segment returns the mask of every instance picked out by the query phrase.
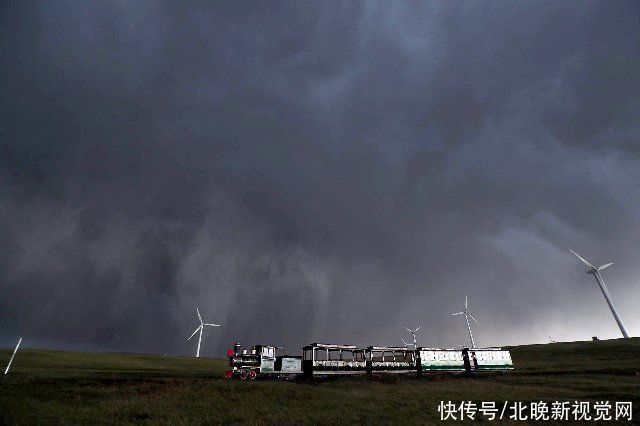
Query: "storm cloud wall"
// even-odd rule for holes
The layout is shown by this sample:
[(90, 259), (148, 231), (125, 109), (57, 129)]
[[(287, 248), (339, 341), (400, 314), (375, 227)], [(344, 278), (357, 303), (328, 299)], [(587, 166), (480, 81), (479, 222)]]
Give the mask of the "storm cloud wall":
[(231, 342), (283, 344), (290, 351), (312, 341), (387, 345), (400, 343), (404, 328), (422, 326), (418, 343), (437, 346), (466, 344), (465, 322), (449, 314), (461, 310), (466, 294), (481, 325), (474, 333), (480, 345), (512, 344), (620, 335), (594, 281), (568, 252), (571, 247), (596, 263), (615, 262), (604, 277), (632, 336), (639, 334), (640, 148), (640, 8), (637, 2), (406, 2), (288, 2), (209, 4), (202, 2), (113, 2), (54, 2), (44, 3), (4, 2), (0, 10), (0, 343), (9, 346), (20, 335), (32, 346), (190, 354), (196, 349), (184, 340), (197, 325), (196, 304), (207, 320), (224, 326), (205, 330), (203, 355), (220, 356)]

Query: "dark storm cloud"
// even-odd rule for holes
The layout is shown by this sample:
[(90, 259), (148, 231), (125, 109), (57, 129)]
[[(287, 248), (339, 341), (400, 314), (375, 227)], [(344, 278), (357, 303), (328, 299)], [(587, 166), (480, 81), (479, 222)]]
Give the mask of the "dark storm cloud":
[(465, 343), (464, 324), (448, 315), (459, 309), (466, 294), (482, 326), (477, 333), (480, 344), (523, 343), (553, 336), (555, 340), (617, 335), (615, 325), (590, 278), (567, 252), (571, 246), (597, 261), (617, 262), (606, 278), (632, 335), (640, 328), (640, 317), (635, 313), (639, 208), (640, 14), (638, 3), (561, 2), (465, 3), (235, 3), (227, 5), (148, 2), (58, 3), (5, 3), (1, 8), (0, 71), (0, 206), (1, 256), (0, 339), (7, 342), (20, 334), (39, 344), (180, 353), (193, 352), (184, 340), (196, 325), (195, 304), (209, 321), (225, 325), (207, 332), (203, 353), (214, 356), (230, 341), (278, 343), (292, 349), (313, 340), (397, 345), (404, 326), (423, 325), (422, 344), (452, 345)]

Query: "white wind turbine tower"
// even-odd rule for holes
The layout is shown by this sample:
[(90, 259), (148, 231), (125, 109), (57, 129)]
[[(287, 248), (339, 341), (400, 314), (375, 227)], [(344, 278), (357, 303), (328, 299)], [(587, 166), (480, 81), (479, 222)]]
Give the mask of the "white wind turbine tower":
[(18, 349), (21, 343), (22, 339), (23, 338), (19, 338), (19, 339), (11, 357), (7, 366), (4, 373), (5, 375), (8, 374), (10, 368)]
[[(416, 335), (414, 334), (422, 327), (420, 326), (413, 330), (412, 330), (407, 327), (404, 328), (413, 336), (413, 341), (414, 349), (418, 348), (417, 347)], [(403, 341), (404, 343), (404, 338)], [(406, 343), (405, 344), (406, 346)]]
[(570, 251), (591, 269), (586, 273), (594, 275), (597, 282), (612, 313), (624, 337), (625, 338), (629, 338), (627, 331), (617, 311), (614, 306), (607, 288), (600, 273), (600, 272), (613, 264), (614, 263), (608, 263), (600, 266), (596, 268), (575, 252), (571, 249)]
[(475, 344), (470, 326), (468, 318), (471, 317), (479, 326), (479, 322), (468, 312), (468, 299), (466, 295), (465, 297), (465, 307), (464, 311), (452, 314), (452, 316), (463, 315), (465, 316), (466, 324), (467, 325), (472, 348), (476, 348)]
[(197, 313), (200, 323), (200, 324), (192, 334), (187, 340), (190, 340), (195, 334), (199, 332), (199, 336), (197, 350), (196, 357), (199, 357), (200, 350), (202, 337), (202, 334), (204, 326), (210, 326), (217, 327), (221, 326), (217, 324), (204, 323), (197, 307), (196, 306)]

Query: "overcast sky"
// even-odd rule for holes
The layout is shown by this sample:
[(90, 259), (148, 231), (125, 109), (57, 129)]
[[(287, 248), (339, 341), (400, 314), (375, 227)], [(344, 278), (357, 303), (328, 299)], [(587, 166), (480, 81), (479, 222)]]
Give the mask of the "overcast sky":
[(207, 321), (223, 324), (205, 331), (202, 355), (221, 357), (232, 342), (281, 344), (293, 353), (310, 341), (397, 346), (407, 335), (402, 328), (422, 326), (417, 341), (424, 346), (455, 346), (469, 342), (463, 318), (450, 315), (462, 309), (467, 294), (471, 313), (481, 322), (474, 333), (480, 346), (621, 336), (592, 275), (568, 252), (571, 247), (596, 264), (615, 262), (603, 275), (631, 335), (640, 336), (640, 5), (633, 1), (345, 2), (153, 2), (17, 2), (0, 3), (0, 345), (11, 346), (22, 335), (25, 346), (193, 354), (196, 344), (185, 340), (197, 325), (196, 304)]

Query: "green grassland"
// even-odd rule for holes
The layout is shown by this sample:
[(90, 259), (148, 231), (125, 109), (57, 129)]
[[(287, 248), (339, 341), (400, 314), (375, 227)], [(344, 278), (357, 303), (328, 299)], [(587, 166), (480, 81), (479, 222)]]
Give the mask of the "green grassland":
[[(222, 374), (227, 368), (227, 360), (131, 354), (67, 352), (29, 349), (19, 351), (9, 375), (0, 377), (0, 424), (160, 423), (164, 424), (239, 423), (262, 424), (337, 423), (395, 424), (404, 423), (423, 424), (439, 422), (438, 405), (440, 401), (593, 401), (632, 401), (634, 405), (633, 422), (638, 421), (640, 402), (640, 338), (617, 340), (510, 347), (516, 370), (508, 374), (489, 373), (472, 377), (446, 374), (423, 378), (412, 377), (344, 378), (313, 383), (266, 381), (244, 382), (222, 380)], [(0, 365), (5, 366), (12, 350), (0, 350)]]

